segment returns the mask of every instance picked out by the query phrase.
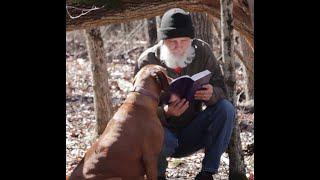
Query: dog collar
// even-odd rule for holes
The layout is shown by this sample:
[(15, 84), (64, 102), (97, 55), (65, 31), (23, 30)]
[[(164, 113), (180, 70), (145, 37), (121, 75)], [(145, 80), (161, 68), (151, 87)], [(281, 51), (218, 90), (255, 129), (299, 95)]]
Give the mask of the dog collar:
[(130, 92), (138, 92), (144, 95), (149, 97), (158, 102), (159, 102), (159, 100), (158, 96), (155, 95), (149, 91), (139, 86), (135, 86), (135, 88), (134, 86)]

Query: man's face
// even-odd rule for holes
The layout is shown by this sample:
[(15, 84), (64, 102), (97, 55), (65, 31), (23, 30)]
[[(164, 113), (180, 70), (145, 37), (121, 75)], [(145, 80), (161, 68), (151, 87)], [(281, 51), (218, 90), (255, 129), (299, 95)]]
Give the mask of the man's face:
[(188, 37), (178, 37), (180, 38), (175, 38), (164, 40), (160, 50), (160, 59), (165, 62), (166, 66), (170, 68), (175, 68), (179, 67), (183, 68), (187, 66), (187, 64), (191, 63), (195, 55), (195, 50), (191, 44), (192, 44), (192, 39)]
[(190, 44), (191, 38), (187, 37), (180, 37), (176, 38), (168, 39), (164, 40), (164, 44), (168, 47), (171, 53), (176, 56), (180, 56), (184, 54), (187, 49), (189, 48)]

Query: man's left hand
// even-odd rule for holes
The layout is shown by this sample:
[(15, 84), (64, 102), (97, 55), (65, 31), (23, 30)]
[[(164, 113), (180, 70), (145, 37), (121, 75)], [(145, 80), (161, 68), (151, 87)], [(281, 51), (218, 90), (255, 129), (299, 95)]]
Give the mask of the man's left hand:
[(194, 98), (197, 100), (199, 100), (208, 101), (211, 97), (213, 93), (213, 86), (210, 84), (205, 84), (207, 85), (203, 85), (202, 88), (206, 88), (204, 90), (200, 90), (196, 91)]

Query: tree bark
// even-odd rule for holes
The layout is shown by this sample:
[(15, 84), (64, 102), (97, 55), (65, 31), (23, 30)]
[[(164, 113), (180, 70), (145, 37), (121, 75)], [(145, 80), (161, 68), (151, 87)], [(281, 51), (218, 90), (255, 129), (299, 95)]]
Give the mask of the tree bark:
[(195, 29), (195, 37), (200, 39), (206, 42), (210, 45), (211, 48), (213, 48), (213, 44), (212, 40), (213, 38), (213, 34), (212, 23), (213, 25), (212, 19), (205, 13), (195, 12), (191, 14), (192, 21)]
[(107, 66), (106, 62), (105, 57), (103, 42), (99, 28), (94, 28), (90, 29), (86, 29), (85, 33), (87, 46), (89, 54), (89, 58), (91, 62), (91, 67), (93, 78), (94, 99), (94, 103), (96, 123), (96, 132), (97, 136), (102, 134), (108, 122), (111, 118), (113, 114), (112, 104), (110, 100), (109, 90), (108, 83), (108, 77)]
[(254, 0), (247, 0), (248, 2), (248, 4), (250, 12), (251, 17), (252, 27), (254, 30)]
[(212, 19), (213, 39), (213, 48), (214, 46), (213, 50), (218, 61), (220, 64), (221, 56), (222, 52), (220, 51), (222, 50), (221, 45), (221, 36), (220, 19), (216, 18), (214, 18)]
[[(239, 43), (238, 48), (239, 46), (239, 50), (238, 52), (235, 48), (234, 50), (234, 54), (238, 56), (238, 57), (242, 62), (246, 69), (247, 77), (248, 78), (247, 85), (248, 91), (247, 95), (248, 99), (247, 100), (253, 99), (254, 97), (254, 57), (253, 50), (248, 44), (245, 38), (243, 38), (240, 34), (238, 37)], [(213, 23), (214, 31), (216, 34), (214, 32), (214, 37), (213, 39), (218, 42), (213, 43), (215, 46), (220, 45), (220, 51), (216, 54), (219, 54), (217, 56), (218, 58), (221, 54), (221, 45), (220, 41), (221, 35), (220, 27), (216, 20), (214, 20)]]
[[(123, 40), (124, 41), (126, 41), (126, 39), (125, 39), (128, 35), (130, 33), (129, 26), (127, 23), (121, 23), (121, 29)], [(127, 42), (124, 42), (124, 51), (128, 51), (126, 50), (130, 49), (128, 46)]]
[[(108, 8), (108, 4), (105, 4), (107, 7), (92, 11), (78, 18), (72, 18), (68, 15), (75, 16), (81, 14), (81, 10), (73, 8), (75, 6), (78, 8), (84, 8), (88, 9), (92, 8), (92, 5), (76, 5), (72, 3), (72, 0), (67, 0), (67, 4), (66, 23), (66, 27), (67, 31), (84, 28), (93, 27), (104, 25), (110, 23), (116, 23), (129, 22), (133, 20), (141, 19), (146, 18), (150, 18), (155, 16), (162, 15), (167, 9), (178, 7), (186, 10), (192, 12), (205, 12), (212, 16), (220, 19), (220, 4), (219, 0), (214, 0), (210, 1), (206, 0), (195, 0), (191, 1), (183, 0), (147, 0), (149, 1), (141, 0), (117, 0), (117, 6), (113, 6), (112, 8)], [(244, 4), (239, 2), (239, 0), (234, 0), (234, 9), (233, 14), (235, 18), (234, 21), (235, 29), (240, 33), (247, 39), (251, 46), (253, 46), (253, 32), (249, 8), (243, 6), (248, 6), (248, 4)]]
[(148, 37), (149, 47), (153, 46), (157, 41), (157, 26), (156, 17), (151, 18), (147, 19), (148, 25)]
[[(157, 30), (160, 28), (161, 24), (161, 20), (162, 16), (156, 16), (156, 20)], [(158, 30), (157, 33), (157, 40), (159, 43), (160, 39), (158, 35)]]
[(248, 44), (244, 38), (242, 37), (240, 37), (240, 43), (243, 55), (243, 59), (242, 61), (244, 65), (246, 68), (248, 79), (247, 85), (248, 89), (248, 97), (249, 99), (253, 99), (254, 97), (254, 55), (252, 50), (248, 45)]
[[(222, 53), (223, 69), (225, 80), (227, 87), (227, 91), (229, 99), (236, 105), (236, 89), (235, 70), (235, 66), (233, 56), (234, 52), (233, 25), (233, 4), (232, 0), (220, 0), (221, 8), (221, 33)], [(245, 169), (243, 156), (241, 146), (240, 132), (239, 125), (237, 117), (236, 118), (229, 146), (228, 152), (230, 161), (229, 168), (229, 179), (232, 180), (246, 179)]]

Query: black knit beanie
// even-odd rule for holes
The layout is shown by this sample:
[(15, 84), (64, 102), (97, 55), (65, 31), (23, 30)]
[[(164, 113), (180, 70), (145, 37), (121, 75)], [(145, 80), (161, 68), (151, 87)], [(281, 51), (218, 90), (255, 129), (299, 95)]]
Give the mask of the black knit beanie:
[(192, 22), (191, 17), (189, 13), (179, 8), (174, 8), (165, 12), (165, 13), (162, 18), (161, 23), (159, 30), (159, 37), (161, 40), (179, 37), (190, 37), (192, 40), (194, 37), (194, 28)]

